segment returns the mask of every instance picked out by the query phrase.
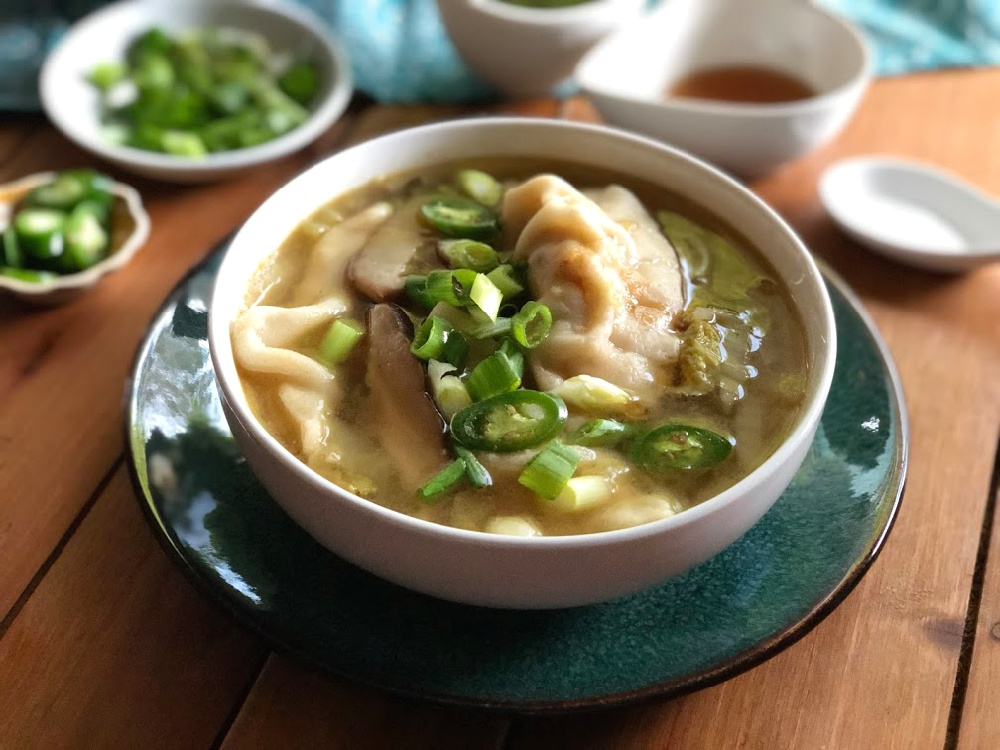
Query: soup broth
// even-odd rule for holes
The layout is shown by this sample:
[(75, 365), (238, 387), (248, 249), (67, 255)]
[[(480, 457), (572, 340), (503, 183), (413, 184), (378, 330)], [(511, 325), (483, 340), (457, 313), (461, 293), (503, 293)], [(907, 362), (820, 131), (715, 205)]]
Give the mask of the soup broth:
[[(807, 380), (803, 327), (779, 278), (740, 235), (682, 197), (628, 176), (568, 163), (530, 159), (499, 158), (448, 164), (385, 178), (335, 198), (308, 217), (258, 269), (247, 291), (247, 311), (233, 324), (234, 353), (250, 407), (269, 433), (320, 475), (362, 497), (411, 516), (464, 529), (522, 535), (568, 535), (629, 527), (677, 514), (729, 488), (761, 464), (786, 437), (799, 415)], [(422, 297), (450, 264), (456, 246), (423, 216), (434, 198), (459, 198), (464, 188), (455, 175), (470, 168), (497, 179), (504, 197), (486, 213), (501, 220), (499, 232), (480, 234), (498, 255), (471, 276), (496, 277), (485, 269), (500, 262), (525, 289), (507, 288), (495, 323), (466, 298), (457, 306)], [(365, 263), (400, 255), (407, 288), (385, 291), (362, 273)], [(431, 318), (447, 319), (447, 341), (462, 337), (467, 351), (449, 372), (447, 346), (425, 361), (409, 351), (436, 348)], [(535, 430), (554, 401), (566, 408), (544, 439), (515, 450), (526, 424)], [(487, 359), (515, 372), (521, 360), (520, 386), (494, 379), (479, 383)], [(332, 326), (339, 319), (355, 327), (337, 341), (358, 341), (330, 365)], [(478, 436), (470, 440), (458, 422), (492, 397), (508, 404), (486, 418), (464, 420)], [(516, 321), (535, 311), (522, 333), (545, 337), (532, 349), (516, 338)], [(618, 309), (609, 291), (618, 285), (635, 293)], [(536, 400), (521, 409), (510, 394), (524, 392)], [(462, 275), (452, 272), (453, 291), (462, 298)], [(428, 498), (428, 487), (438, 480), (446, 489)], [(484, 449), (481, 441), (496, 439), (503, 450)], [(545, 330), (541, 304), (552, 317), (551, 331)], [(505, 424), (513, 433), (489, 437)]]
[(771, 104), (798, 101), (816, 96), (816, 92), (808, 85), (793, 75), (762, 66), (736, 65), (711, 68), (694, 72), (671, 85), (667, 92), (667, 97), (691, 98), (730, 102)]

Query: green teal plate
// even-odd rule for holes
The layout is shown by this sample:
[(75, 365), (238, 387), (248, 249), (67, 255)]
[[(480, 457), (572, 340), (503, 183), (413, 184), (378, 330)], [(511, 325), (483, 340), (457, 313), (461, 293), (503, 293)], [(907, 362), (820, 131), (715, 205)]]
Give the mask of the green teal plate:
[(320, 546), (285, 515), (260, 485), (238, 451), (221, 412), (207, 346), (207, 306), (221, 253), (217, 250), (178, 285), (156, 317), (138, 353), (126, 396), (126, 440), (139, 500), (162, 544), (204, 591), (242, 623), (318, 670), (399, 693), (449, 703), (522, 711), (545, 711), (610, 705), (655, 695), (677, 695), (716, 683), (755, 666), (802, 637), (850, 593), (883, 546), (899, 506), (905, 476), (907, 428), (902, 396), (892, 365), (873, 327), (842, 283), (827, 274), (838, 326), (839, 349), (833, 387), (812, 449), (792, 483), (770, 512), (736, 543), (710, 561), (658, 587), (611, 603), (554, 611), (493, 610), (450, 603), (406, 590), (352, 566)]

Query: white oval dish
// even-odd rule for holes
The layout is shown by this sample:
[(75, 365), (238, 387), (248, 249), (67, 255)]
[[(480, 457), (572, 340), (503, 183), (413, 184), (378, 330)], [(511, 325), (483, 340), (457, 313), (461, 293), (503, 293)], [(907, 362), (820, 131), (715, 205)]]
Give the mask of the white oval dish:
[[(321, 21), (307, 9), (288, 3), (279, 5), (258, 0), (155, 0), (147, 2), (123, 0), (94, 12), (72, 26), (46, 60), (40, 75), (40, 91), (43, 108), (54, 125), (79, 146), (125, 169), (153, 179), (184, 183), (217, 180), (294, 152), (320, 136), (345, 111), (353, 90), (349, 61), (341, 46), (325, 29)], [(283, 135), (254, 147), (210, 154), (202, 158), (182, 157), (107, 143), (101, 136), (98, 92), (85, 78), (98, 63), (122, 59), (131, 40), (154, 25), (172, 31), (220, 24), (262, 34), (276, 50), (307, 51), (314, 57), (321, 71), (321, 89), (307, 122)]]
[[(125, 266), (145, 243), (150, 233), (150, 219), (143, 206), (140, 194), (134, 188), (112, 180), (109, 190), (123, 202), (135, 224), (133, 231), (108, 257), (86, 270), (77, 273), (61, 275), (49, 280), (34, 282), (28, 282), (0, 275), (0, 290), (27, 302), (42, 305), (54, 305), (70, 301), (94, 285), (104, 276)], [(34, 174), (11, 183), (0, 185), (0, 229), (5, 228), (11, 218), (13, 202), (33, 188), (51, 181), (58, 175), (54, 172)]]
[(826, 170), (819, 183), (820, 198), (829, 215), (842, 230), (857, 241), (893, 260), (922, 269), (946, 272), (963, 272), (1000, 260), (1000, 202), (949, 173), (919, 162), (887, 157), (860, 157), (839, 162)]
[[(831, 306), (823, 280), (807, 249), (777, 214), (737, 182), (691, 156), (651, 140), (607, 128), (547, 120), (488, 118), (435, 124), (383, 136), (327, 158), (273, 194), (237, 233), (220, 267), (209, 310), (209, 344), (226, 418), (250, 466), (282, 507), (320, 543), (350, 561), (398, 584), (446, 599), (494, 607), (547, 608), (580, 605), (619, 597), (665, 580), (713, 556), (745, 533), (771, 506), (786, 487), (809, 449), (832, 380), (837, 336)], [(500, 155), (561, 159), (627, 173), (687, 196), (733, 226), (765, 254), (788, 286), (805, 323), (810, 376), (802, 413), (789, 437), (760, 467), (730, 489), (674, 517), (633, 528), (578, 536), (519, 538), (456, 529), (412, 518), (352, 495), (311, 471), (263, 428), (249, 408), (233, 358), (229, 325), (245, 309), (248, 280), (264, 259), (277, 249), (299, 222), (337, 195), (385, 175), (451, 160)]]
[[(610, 36), (587, 54), (578, 66), (574, 77), (608, 123), (644, 133), (690, 151), (742, 177), (760, 176), (825, 144), (839, 133), (855, 110), (871, 78), (871, 62), (862, 33), (835, 14), (803, 0), (769, 0), (760, 3), (741, 0), (670, 0), (650, 15)], [(771, 68), (798, 77), (819, 93), (810, 99), (777, 104), (752, 104), (664, 97), (669, 86), (697, 70), (729, 65), (753, 65)]]
[(498, 0), (437, 0), (440, 15), (451, 40), (462, 58), (477, 74), (510, 97), (545, 96), (556, 85), (568, 77), (579, 60), (597, 41), (637, 17), (645, 6), (646, 0), (591, 0), (580, 5), (561, 8), (540, 8), (520, 6)]

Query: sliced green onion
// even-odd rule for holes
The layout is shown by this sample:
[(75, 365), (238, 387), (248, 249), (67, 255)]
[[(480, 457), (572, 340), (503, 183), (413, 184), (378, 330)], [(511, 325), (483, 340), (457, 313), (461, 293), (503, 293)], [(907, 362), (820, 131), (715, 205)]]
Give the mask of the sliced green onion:
[(87, 77), (90, 82), (103, 91), (106, 91), (126, 77), (128, 72), (127, 68), (122, 62), (103, 62), (94, 67)]
[(465, 463), (466, 473), (471, 483), (476, 487), (486, 487), (492, 485), (492, 478), (487, 469), (481, 464), (473, 453), (467, 449), (460, 446), (455, 446), (455, 450), (460, 459)]
[(23, 256), (14, 227), (10, 225), (4, 230), (0, 244), (0, 266), (4, 266), (10, 268), (21, 268), (24, 264)]
[(528, 301), (512, 319), (511, 330), (514, 339), (522, 346), (529, 349), (538, 346), (551, 330), (553, 321), (551, 311), (546, 305), (533, 301)]
[(425, 500), (429, 500), (455, 487), (466, 475), (466, 466), (464, 460), (456, 459), (432, 478), (423, 486), (418, 491), (419, 496)]
[(466, 384), (470, 394), (475, 402), (515, 390), (521, 385), (521, 375), (506, 355), (499, 351), (481, 361), (467, 377)]
[(470, 291), (470, 298), (476, 307), (469, 309), (475, 317), (479, 313), (495, 323), (503, 297), (500, 291), (485, 274), (477, 273)]
[(524, 287), (518, 278), (513, 266), (504, 264), (489, 272), (487, 276), (501, 292), (505, 299), (516, 296), (524, 291)]
[(430, 316), (416, 330), (411, 347), (411, 352), (422, 359), (428, 360), (433, 359), (440, 359), (449, 334), (453, 329), (449, 323), (441, 318)]
[(463, 368), (469, 350), (469, 346), (465, 337), (460, 333), (456, 331), (451, 331), (448, 335), (444, 346), (441, 353), (441, 359), (457, 368)]
[(456, 306), (467, 306), (471, 304), (470, 295), (478, 273), (467, 269), (433, 271), (427, 276), (424, 292), (428, 300), (433, 305), (441, 301)]
[(455, 373), (455, 367), (445, 362), (431, 360), (428, 364), (428, 378), (430, 382), (432, 395), (441, 413), (449, 420), (458, 412), (472, 404), (472, 399), (464, 383)]
[(65, 246), (61, 264), (63, 271), (78, 272), (91, 267), (106, 257), (109, 245), (109, 235), (102, 225), (99, 219), (85, 202), (81, 202), (70, 214), (66, 221), (64, 234)]
[(570, 478), (558, 496), (546, 504), (546, 509), (572, 513), (587, 510), (609, 499), (613, 493), (613, 488), (610, 481), (606, 477), (600, 476), (582, 476)]
[(50, 272), (42, 271), (38, 271), (30, 269), (0, 267), (0, 275), (10, 278), (31, 283), (40, 283), (58, 278), (57, 274)]
[(550, 439), (561, 430), (567, 416), (565, 403), (542, 392), (520, 389), (477, 402), (459, 412), (451, 419), (450, 428), (453, 439), (468, 449), (495, 452), (514, 452), (538, 445)]
[(504, 339), (501, 343), (498, 352), (506, 356), (511, 363), (512, 367), (519, 377), (523, 377), (524, 363), (524, 355), (517, 346), (511, 339)]
[(427, 277), (414, 275), (406, 278), (404, 284), (404, 293), (409, 299), (422, 308), (429, 309), (433, 308), (435, 304), (428, 296), (426, 292)]
[(620, 411), (632, 403), (633, 399), (629, 392), (605, 380), (585, 374), (581, 374), (567, 379), (554, 388), (550, 389), (551, 393), (557, 395), (568, 403), (580, 409), (593, 412), (612, 411)]
[(36, 262), (44, 262), (59, 258), (63, 254), (64, 244), (63, 230), (66, 218), (64, 212), (45, 208), (26, 208), (19, 211), (14, 217), (13, 226), (17, 236), (19, 247)]
[(681, 424), (669, 424), (655, 429), (636, 442), (631, 451), (630, 456), (634, 462), (651, 471), (660, 472), (688, 471), (709, 468), (725, 460), (731, 453), (733, 444), (731, 440), (705, 429)]
[(428, 223), (444, 235), (449, 237), (485, 240), (496, 234), (498, 227), (496, 216), (487, 207), (468, 199), (456, 196), (442, 196), (431, 200), (420, 208), (421, 214)]
[(626, 430), (626, 425), (618, 421), (606, 419), (596, 419), (586, 423), (572, 432), (567, 439), (573, 444), (596, 447), (614, 445), (624, 437)]
[[(176, 130), (164, 130), (160, 137), (160, 146), (163, 151), (168, 154), (194, 158), (200, 158), (206, 156), (209, 152), (204, 142), (198, 134), (192, 131)], [(270, 135), (266, 140), (274, 137)]]
[(480, 339), (492, 338), (509, 333), (511, 326), (511, 318), (498, 317), (495, 321), (489, 322), (475, 327), (469, 331), (470, 335), (476, 339)]
[(319, 358), (325, 364), (332, 367), (343, 362), (363, 336), (364, 330), (362, 324), (355, 320), (348, 318), (338, 318), (333, 322), (319, 345)]
[(481, 273), (486, 273), (498, 267), (499, 263), (496, 251), (487, 244), (473, 240), (465, 239), (453, 239), (451, 240), (439, 240), (438, 245), (439, 255), (453, 268), (460, 268), (469, 269)]
[(552, 442), (540, 453), (528, 463), (518, 478), (518, 482), (547, 500), (555, 500), (563, 491), (581, 461), (580, 456), (572, 449), (558, 442)]
[(502, 197), (502, 187), (499, 182), (486, 172), (473, 169), (460, 170), (457, 176), (459, 187), (471, 198), (481, 204), (492, 207), (497, 205)]

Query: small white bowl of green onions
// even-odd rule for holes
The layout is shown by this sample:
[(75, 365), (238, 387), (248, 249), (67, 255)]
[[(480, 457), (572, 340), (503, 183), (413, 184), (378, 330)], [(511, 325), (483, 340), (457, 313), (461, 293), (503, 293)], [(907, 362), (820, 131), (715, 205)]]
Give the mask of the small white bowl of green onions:
[(144, 244), (149, 234), (150, 222), (137, 191), (90, 169), (77, 169), (60, 172), (39, 173), (0, 187), (0, 290), (30, 302), (41, 304), (56, 304), (69, 301), (98, 282), (103, 276), (124, 266)]
[(198, 182), (223, 178), (301, 149), (325, 132), (345, 110), (353, 91), (349, 63), (340, 45), (323, 30), (322, 22), (306, 9), (289, 4), (272, 4), (254, 0), (173, 0), (169, 3), (127, 0), (104, 7), (74, 25), (45, 61), (40, 80), (41, 103), (53, 124), (78, 145), (121, 167), (147, 177), (174, 182)]

